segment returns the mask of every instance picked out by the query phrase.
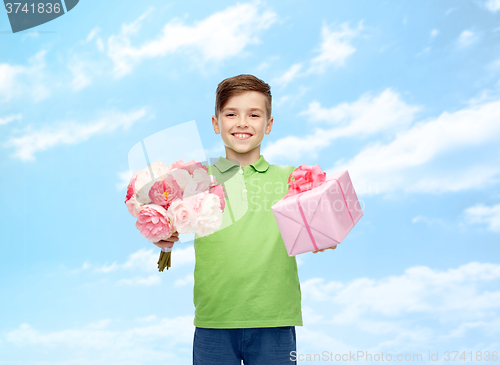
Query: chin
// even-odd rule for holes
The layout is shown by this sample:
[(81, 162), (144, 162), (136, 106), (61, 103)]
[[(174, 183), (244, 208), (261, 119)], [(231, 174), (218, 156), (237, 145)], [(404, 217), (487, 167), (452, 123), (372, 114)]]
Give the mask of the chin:
[(240, 154), (244, 154), (250, 152), (252, 149), (239, 150), (232, 148), (231, 149), (235, 152)]

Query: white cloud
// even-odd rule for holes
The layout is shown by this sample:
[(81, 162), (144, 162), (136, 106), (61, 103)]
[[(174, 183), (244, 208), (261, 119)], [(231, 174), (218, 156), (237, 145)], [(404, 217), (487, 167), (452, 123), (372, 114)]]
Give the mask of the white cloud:
[(500, 114), (500, 100), (480, 105), (473, 105), (452, 113), (444, 112), (437, 118), (419, 122), (406, 131), (398, 133), (396, 138), (390, 143), (375, 143), (365, 148), (349, 161), (338, 161), (327, 174), (348, 168), (352, 180), (364, 184), (377, 184), (377, 193), (385, 192), (390, 193), (398, 191), (431, 193), (438, 192), (461, 191), (471, 189), (479, 189), (500, 180), (500, 166), (492, 159), (473, 159), (472, 163), (456, 169), (448, 169), (446, 165), (429, 168), (429, 164), (448, 152), (458, 150), (463, 151), (469, 148), (497, 141), (500, 136), (500, 124), (497, 119)]
[(296, 63), (291, 66), (284, 74), (279, 77), (274, 79), (272, 83), (275, 85), (284, 87), (289, 83), (294, 80), (297, 76), (299, 71), (301, 70), (302, 66), (300, 63)]
[(47, 86), (46, 76), (44, 70), (46, 65), (45, 60), (46, 51), (42, 50), (28, 60), (28, 65), (24, 66), (20, 65), (11, 65), (7, 63), (0, 63), (0, 103), (22, 98), (30, 97), (33, 101), (38, 102), (46, 98), (50, 95), (50, 90)]
[(98, 330), (103, 329), (107, 327), (111, 324), (112, 321), (109, 319), (105, 319), (94, 322), (92, 322), (88, 324), (83, 328), (88, 329), (96, 329)]
[(150, 11), (150, 9), (131, 24), (123, 24), (121, 34), (109, 37), (107, 44), (107, 52), (114, 64), (114, 73), (116, 77), (121, 77), (131, 72), (135, 65), (148, 58), (162, 57), (169, 54), (195, 51), (201, 55), (201, 61), (193, 58), (197, 62), (218, 61), (244, 54), (244, 50), (248, 45), (261, 43), (259, 38), (262, 31), (270, 27), (276, 20), (276, 14), (271, 11), (261, 11), (259, 7), (260, 1), (251, 3), (239, 4), (228, 7), (224, 10), (215, 13), (191, 26), (185, 24), (176, 18), (165, 24), (160, 35), (155, 39), (146, 41), (142, 45), (132, 46), (129, 36), (138, 32), (141, 23)]
[(95, 135), (102, 134), (111, 133), (120, 128), (126, 130), (136, 123), (143, 120), (154, 117), (147, 112), (146, 108), (142, 108), (128, 113), (113, 111), (109, 112), (98, 120), (87, 124), (78, 123), (71, 120), (70, 121), (58, 122), (53, 125), (47, 126), (37, 130), (33, 130), (32, 126), (28, 126), (22, 136), (18, 137), (11, 137), (2, 145), (6, 148), (13, 148), (14, 150), (12, 157), (25, 161), (35, 161), (35, 154), (42, 151), (64, 144), (68, 145), (82, 143)]
[(500, 70), (500, 59), (496, 59), (498, 60), (493, 61), (485, 67), (488, 67), (486, 68), (494, 72)]
[(319, 102), (314, 101), (310, 103), (307, 110), (298, 114), (317, 124), (321, 122), (336, 126), (328, 130), (316, 128), (313, 134), (298, 136), (288, 136), (271, 143), (267, 144), (263, 154), (271, 159), (281, 156), (299, 160), (303, 154), (310, 154), (316, 156), (319, 151), (329, 146), (334, 139), (345, 137), (352, 137), (361, 138), (383, 132), (395, 133), (408, 127), (419, 108), (403, 102), (398, 94), (390, 89), (386, 89), (379, 96), (372, 96), (368, 94), (362, 95), (359, 100), (351, 103), (342, 103), (330, 108), (323, 108)]
[(485, 4), (486, 8), (490, 11), (494, 13), (500, 10), (500, 0), (487, 0)]
[(445, 16), (447, 16), (453, 12), (454, 11), (458, 9), (456, 8), (450, 8), (445, 12)]
[[(314, 278), (301, 283), (302, 301), (304, 327), (297, 327), (298, 336), (306, 338), (297, 349), (304, 354), (313, 350), (333, 350), (338, 354), (361, 350), (372, 353), (416, 353), (428, 350), (432, 345), (437, 350), (454, 344), (459, 336), (463, 339), (487, 344), (490, 337), (494, 344), (499, 332), (498, 325), (500, 318), (500, 292), (497, 285), (500, 280), (500, 265), (485, 263), (472, 262), (464, 265), (446, 270), (436, 270), (423, 266), (410, 267), (400, 275), (393, 275), (375, 279), (362, 277), (347, 282), (327, 281), (323, 278)], [(340, 339), (350, 338), (352, 343), (342, 343)]]
[(87, 37), (85, 41), (85, 42), (89, 42), (93, 40), (97, 35), (99, 33), (100, 29), (99, 27), (94, 27), (90, 32)]
[(223, 143), (221, 142), (219, 142), (211, 148), (207, 149), (204, 149), (205, 155), (207, 159), (213, 158), (217, 158), (225, 153), (225, 148)]
[[(337, 161), (331, 169), (324, 169), (327, 175), (343, 170), (348, 170), (358, 194), (395, 194), (402, 191), (408, 193), (432, 193), (455, 192), (473, 189), (480, 189), (500, 181), (500, 167), (492, 154), (481, 158), (470, 149), (490, 143), (493, 147), (500, 137), (500, 124), (497, 119), (500, 114), (500, 100), (471, 103), (462, 109), (454, 112), (444, 112), (437, 117), (427, 119), (415, 123), (414, 119), (419, 107), (406, 104), (397, 93), (388, 89), (376, 97), (364, 95), (358, 101), (351, 103), (342, 103), (331, 108), (324, 108), (317, 102), (310, 103), (308, 110), (301, 112), (313, 123), (323, 122), (334, 126), (330, 128), (315, 128), (310, 133), (299, 136), (287, 136), (266, 145), (262, 153), (270, 159), (282, 157), (291, 160), (301, 160), (305, 154), (317, 158), (336, 138), (347, 137), (359, 139), (380, 133), (380, 137), (390, 142), (372, 141), (354, 157), (348, 160), (344, 158)], [(467, 153), (467, 161), (457, 168), (448, 167), (446, 157), (450, 152)]]
[[(284, 87), (294, 80), (299, 77), (305, 76), (313, 72), (320, 73), (325, 72), (328, 66), (332, 64), (338, 66), (344, 65), (346, 59), (356, 51), (355, 47), (351, 43), (353, 39), (359, 35), (363, 28), (361, 20), (357, 28), (353, 29), (349, 27), (348, 23), (340, 24), (340, 28), (337, 32), (332, 30), (324, 23), (321, 30), (322, 40), (320, 46), (316, 50), (320, 54), (310, 61), (310, 68), (305, 72), (299, 73), (303, 66), (303, 63), (295, 63), (286, 71), (280, 76), (272, 80), (273, 85)], [(289, 96), (281, 98), (280, 103), (284, 102)]]
[(99, 27), (94, 27), (89, 33), (86, 38), (77, 43), (76, 46), (71, 49), (67, 57), (67, 67), (73, 77), (70, 84), (74, 91), (79, 91), (91, 85), (93, 81), (108, 76), (109, 59), (100, 55), (97, 58), (93, 48), (90, 52), (88, 44), (94, 40), (97, 47), (101, 52), (104, 51), (104, 44), (102, 40), (98, 35), (101, 30)]
[(483, 320), (466, 322), (462, 323), (457, 327), (453, 329), (447, 334), (440, 336), (439, 340), (448, 339), (452, 339), (461, 338), (465, 337), (467, 331), (473, 330), (477, 333), (479, 331), (483, 331), (489, 335), (493, 336), (500, 333), (500, 318), (495, 318), (497, 319), (493, 320), (481, 321)]
[(426, 47), (420, 52), (415, 55), (417, 56), (421, 56), (430, 52), (431, 48), (429, 45), (428, 47)]
[(194, 285), (194, 275), (192, 274), (187, 274), (185, 277), (178, 279), (174, 281), (174, 286), (177, 287), (189, 285)]
[(469, 46), (473, 44), (473, 43), (477, 41), (478, 37), (475, 33), (469, 30), (464, 30), (460, 35), (457, 41), (457, 43), (460, 48), (464, 48)]
[[(123, 270), (157, 271), (158, 269), (157, 265), (159, 254), (159, 249), (145, 249), (143, 248), (129, 255), (127, 261), (121, 264), (114, 262), (112, 264), (96, 265), (91, 264), (86, 261), (81, 268), (71, 272), (77, 272), (85, 270), (90, 270), (96, 273), (108, 273)], [(169, 270), (174, 270), (179, 267), (190, 264), (194, 264), (195, 260), (194, 248), (192, 245), (182, 248), (178, 243), (173, 245), (175, 247), (172, 252), (172, 257), (175, 261), (175, 268), (173, 265)]]
[(304, 264), (305, 263), (304, 258), (300, 255), (295, 256), (296, 258), (296, 262), (297, 266), (300, 266)]
[(299, 114), (305, 116), (312, 122), (324, 122), (343, 127), (341, 132), (336, 132), (346, 136), (350, 136), (356, 134), (363, 133), (369, 135), (381, 131), (399, 129), (401, 130), (409, 126), (413, 119), (415, 114), (420, 108), (416, 106), (409, 105), (402, 101), (399, 94), (390, 89), (386, 89), (378, 96), (373, 96), (369, 94), (362, 95), (359, 100), (351, 103), (344, 102), (328, 109), (322, 107), (319, 102), (310, 102), (308, 109)]
[(86, 69), (87, 68), (87, 64), (81, 60), (75, 57), (72, 62), (68, 66), (68, 67), (73, 75), (72, 86), (75, 91), (80, 90), (91, 84), (92, 80), (90, 74)]
[(436, 270), (423, 266), (409, 267), (402, 275), (385, 277), (380, 279), (360, 278), (345, 284), (337, 281), (324, 282), (323, 278), (310, 279), (301, 284), (301, 292), (306, 303), (313, 301), (331, 302), (336, 309), (328, 323), (340, 325), (356, 325), (363, 322), (364, 318), (370, 319), (370, 315), (375, 314), (379, 320), (384, 316), (390, 320), (412, 313), (424, 313), (438, 318), (443, 322), (465, 321), (489, 318), (500, 309), (500, 291), (490, 290), (485, 287), (489, 283), (497, 283), (500, 279), (500, 265), (487, 263), (472, 262), (461, 266), (444, 271)]
[(417, 216), (412, 219), (412, 223), (418, 223), (422, 222), (428, 225), (433, 225), (435, 224), (444, 225), (444, 223), (442, 219), (438, 218), (430, 218), (420, 215), (418, 216)]
[(302, 98), (304, 95), (310, 88), (305, 87), (301, 85), (300, 87), (299, 85), (298, 92), (296, 89), (293, 94), (284, 95), (280, 97), (275, 101), (273, 101), (273, 105), (274, 107), (278, 107), (284, 104), (295, 105), (302, 101)]
[(119, 182), (115, 184), (116, 189), (117, 191), (121, 191), (126, 190), (130, 181), (131, 176), (132, 178), (132, 174), (128, 169), (117, 173), (119, 181)]
[[(194, 330), (192, 314), (173, 318), (163, 318), (137, 326), (124, 329), (122, 321), (114, 321), (122, 324), (115, 329), (111, 327), (113, 323), (108, 319), (73, 328), (50, 331), (39, 330), (26, 323), (21, 324), (18, 328), (7, 332), (4, 338), (8, 344), (21, 348), (27, 348), (31, 354), (38, 354), (38, 358), (45, 357), (47, 350), (56, 350), (58, 359), (50, 363), (59, 364), (146, 364), (158, 362), (158, 359), (167, 359), (169, 364), (178, 365), (185, 364), (192, 349), (192, 343)], [(168, 311), (168, 305), (160, 308)], [(67, 362), (59, 361), (59, 359), (67, 359)]]
[(430, 31), (430, 36), (433, 38), (437, 36), (439, 34), (439, 30), (437, 29), (432, 29), (431, 33)]
[(358, 23), (357, 28), (350, 28), (347, 22), (340, 25), (340, 30), (336, 31), (331, 30), (326, 24), (323, 24), (321, 32), (322, 34), (322, 42), (319, 51), (319, 55), (311, 60), (311, 65), (308, 72), (317, 72), (321, 73), (325, 71), (330, 64), (340, 66), (344, 65), (346, 59), (354, 53), (356, 49), (351, 43), (354, 38), (363, 30), (362, 21)]
[(140, 269), (138, 270), (148, 271), (152, 268), (157, 270), (157, 263), (159, 255), (159, 251), (155, 249), (141, 249), (131, 254), (130, 253), (128, 260), (122, 264), (120, 268), (126, 270), (133, 270)]
[(4, 102), (10, 100), (14, 93), (14, 88), (17, 82), (16, 83), (17, 76), (23, 73), (25, 69), (25, 67), (17, 65), (10, 65), (6, 63), (2, 63), (0, 66), (0, 95), (2, 98), (0, 102)]
[(500, 233), (500, 204), (495, 205), (489, 207), (482, 204), (478, 204), (478, 205), (465, 209), (464, 213), (467, 221), (472, 224), (485, 224), (487, 227), (487, 229), (493, 232)]
[[(306, 305), (302, 305), (302, 312), (303, 322), (309, 325), (314, 324), (318, 324), (323, 322), (325, 318), (324, 319), (324, 315), (317, 314), (314, 310), (314, 309)], [(299, 257), (300, 255), (296, 256)]]
[(132, 278), (128, 278), (119, 280), (116, 285), (133, 286), (148, 286), (160, 284), (161, 280), (161, 278), (156, 274), (154, 274), (147, 277), (139, 277), (139, 276)]
[[(324, 350), (334, 351), (334, 353), (339, 354), (345, 353), (349, 354), (349, 351), (357, 351), (356, 347), (348, 345), (338, 338), (343, 338), (343, 335), (337, 332), (336, 333), (326, 328), (312, 328), (309, 326), (296, 326), (297, 348), (297, 364), (309, 364), (312, 362), (302, 362), (307, 360), (307, 355), (312, 353), (311, 349), (317, 353), (322, 354)], [(303, 318), (308, 318), (307, 315)], [(312, 360), (314, 358), (310, 355)], [(334, 333), (332, 337), (332, 332)]]
[[(17, 120), (21, 120), (22, 118), (22, 114), (14, 114), (16, 115), (11, 115), (4, 117), (0, 117), (0, 125), (5, 125), (13, 121)], [(1, 64), (0, 66), (1, 68)]]
[(150, 316), (140, 317), (136, 319), (139, 322), (152, 322), (156, 320), (157, 320), (158, 317), (155, 315), (148, 315)]

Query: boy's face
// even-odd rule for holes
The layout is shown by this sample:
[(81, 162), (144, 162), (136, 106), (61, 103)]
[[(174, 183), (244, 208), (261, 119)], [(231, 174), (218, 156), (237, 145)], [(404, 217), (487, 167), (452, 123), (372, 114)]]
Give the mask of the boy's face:
[[(214, 115), (212, 118), (213, 127), (216, 134), (221, 134), (225, 146), (240, 154), (245, 154), (259, 147), (265, 134), (269, 134), (272, 128), (273, 118), (267, 119), (265, 102), (266, 98), (262, 93), (255, 91), (248, 91), (241, 94), (232, 96), (223, 107), (219, 114), (218, 120)], [(243, 137), (234, 135), (239, 133), (251, 135)]]

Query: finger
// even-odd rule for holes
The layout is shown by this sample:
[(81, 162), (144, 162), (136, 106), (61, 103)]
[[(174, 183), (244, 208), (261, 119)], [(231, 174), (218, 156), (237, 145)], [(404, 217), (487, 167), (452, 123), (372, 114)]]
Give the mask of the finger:
[(170, 242), (162, 240), (160, 241), (154, 243), (154, 244), (159, 247), (171, 247), (175, 244), (172, 242)]

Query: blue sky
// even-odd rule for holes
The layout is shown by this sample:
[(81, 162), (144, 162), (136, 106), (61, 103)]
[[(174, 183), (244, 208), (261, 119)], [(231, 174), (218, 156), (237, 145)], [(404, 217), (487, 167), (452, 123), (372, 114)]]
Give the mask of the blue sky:
[(318, 164), (328, 174), (347, 168), (364, 207), (364, 216), (336, 250), (298, 255), (304, 325), (297, 328), (297, 349), (300, 354), (366, 352), (373, 354), (425, 354), (439, 352), (439, 362), (445, 362), (443, 351), (499, 351), (500, 305), (500, 1), (378, 1), (168, 2), (150, 0), (113, 2), (82, 1), (68, 14), (31, 30), (12, 35), (6, 14), (0, 16), (0, 147), (2, 222), (0, 253), (0, 364), (181, 364), (191, 363), (194, 307), (192, 301), (194, 253), (192, 244), (174, 246), (171, 270), (159, 274), (155, 266), (159, 250), (140, 235), (123, 203), (129, 176), (127, 154), (138, 141), (161, 130), (195, 119), (208, 158), (224, 155), (223, 143), (211, 127), (217, 84), (225, 78), (244, 73), (251, 73), (272, 85), (274, 128), (263, 140), (261, 152), (270, 163), (285, 165)]

